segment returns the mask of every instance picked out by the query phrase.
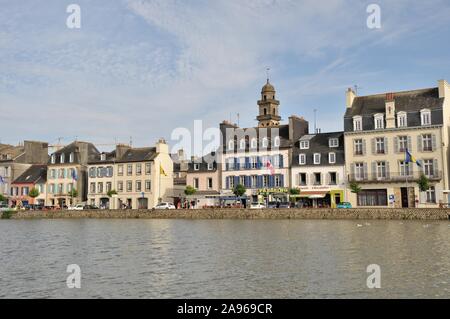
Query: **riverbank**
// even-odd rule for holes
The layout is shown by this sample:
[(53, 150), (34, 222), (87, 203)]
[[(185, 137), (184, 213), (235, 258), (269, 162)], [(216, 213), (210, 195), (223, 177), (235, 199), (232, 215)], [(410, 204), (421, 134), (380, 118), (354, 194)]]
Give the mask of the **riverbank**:
[(367, 209), (267, 209), (263, 210), (227, 209), (178, 210), (165, 210), (161, 211), (143, 210), (95, 210), (73, 211), (22, 211), (9, 215), (8, 218), (13, 219), (126, 219), (318, 219), (341, 220), (446, 220), (450, 219), (450, 209), (395, 209), (369, 208)]

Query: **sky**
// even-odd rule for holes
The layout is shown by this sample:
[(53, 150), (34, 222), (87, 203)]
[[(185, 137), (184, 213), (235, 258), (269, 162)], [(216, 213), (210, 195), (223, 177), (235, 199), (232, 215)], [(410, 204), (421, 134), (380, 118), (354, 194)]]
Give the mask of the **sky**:
[[(131, 139), (134, 146), (151, 146), (162, 136), (173, 146), (177, 142), (170, 139), (174, 128), (186, 128), (192, 131), (195, 120), (201, 120), (203, 128), (216, 127), (224, 120), (238, 121), (241, 127), (256, 126), (257, 102), (266, 79), (266, 68), (270, 67), (270, 81), (275, 86), (280, 104), (280, 112), (285, 122), (293, 114), (306, 117), (313, 128), (315, 108), (317, 112), (317, 125), (323, 132), (342, 131), (346, 88), (358, 85), (358, 95), (364, 95), (437, 86), (438, 79), (450, 79), (450, 2), (446, 0), (417, 1), (413, 0), (367, 1), (340, 0), (122, 0), (0, 0), (0, 142), (16, 144), (24, 140), (60, 141), (67, 144), (76, 139), (97, 143), (100, 149), (112, 149), (115, 142), (128, 143)], [(381, 29), (369, 29), (367, 7), (374, 2), (381, 8)], [(66, 21), (70, 14), (65, 11), (70, 4), (77, 4), (81, 9), (81, 28), (67, 28)]]

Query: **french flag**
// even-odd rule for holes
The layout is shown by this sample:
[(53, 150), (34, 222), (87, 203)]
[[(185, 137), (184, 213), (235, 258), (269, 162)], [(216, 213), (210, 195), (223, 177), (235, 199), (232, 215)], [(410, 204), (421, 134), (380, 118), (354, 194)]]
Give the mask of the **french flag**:
[(270, 160), (268, 162), (267, 160), (266, 167), (269, 171), (270, 171), (271, 175), (275, 175), (275, 170)]

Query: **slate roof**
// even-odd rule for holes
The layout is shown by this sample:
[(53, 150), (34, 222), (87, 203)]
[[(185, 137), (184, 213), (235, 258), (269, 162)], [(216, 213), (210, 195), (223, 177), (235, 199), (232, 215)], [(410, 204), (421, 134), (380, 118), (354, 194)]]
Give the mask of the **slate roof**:
[(157, 156), (156, 149), (155, 147), (146, 147), (144, 148), (132, 148), (127, 150), (121, 158), (117, 159), (117, 163), (137, 162), (152, 161)]
[(22, 184), (31, 183), (29, 184), (45, 183), (47, 179), (47, 165), (33, 165), (30, 167), (12, 183), (17, 184)]
[[(213, 152), (209, 154), (201, 158), (201, 159), (197, 161), (193, 161), (189, 162), (188, 167), (188, 172), (191, 173), (212, 172), (213, 172), (217, 171), (218, 167), (217, 159), (216, 156), (217, 152)], [(212, 170), (208, 170), (208, 160), (210, 163), (211, 159), (213, 159), (213, 168)], [(199, 170), (195, 170), (194, 167), (195, 164), (199, 164)]]
[[(86, 164), (91, 161), (95, 159), (99, 152), (95, 146), (91, 143), (87, 142), (76, 141), (51, 154), (48, 164), (52, 165), (63, 164)], [(70, 154), (74, 153), (74, 159), (72, 163), (70, 163)], [(55, 156), (55, 164), (50, 163), (53, 156)], [(62, 154), (64, 154), (64, 161), (65, 162), (61, 163)]]
[(25, 150), (24, 151), (24, 146), (20, 145), (21, 146), (16, 146), (5, 144), (0, 144), (0, 162), (7, 162), (12, 161), (24, 154)]
[[(443, 116), (442, 111), (444, 99), (439, 97), (439, 88), (432, 88), (406, 91), (394, 93), (395, 106), (396, 112), (407, 111), (407, 121), (408, 127), (420, 126), (420, 111), (423, 109), (430, 109), (432, 124), (443, 124)], [(374, 130), (374, 115), (378, 113), (385, 114), (386, 94), (376, 94), (367, 96), (355, 97), (351, 108), (347, 108), (344, 118), (344, 131), (353, 131), (353, 117), (358, 115), (363, 117), (363, 130)]]
[[(300, 140), (295, 143), (293, 150), (292, 166), (329, 166), (344, 165), (345, 160), (344, 143), (344, 132), (333, 132), (329, 133), (321, 133), (309, 136), (309, 149), (300, 149)], [(328, 154), (333, 151), (336, 155), (336, 164), (329, 164)], [(321, 161), (320, 165), (314, 164), (313, 157), (315, 153), (321, 153)], [(329, 140), (333, 138), (337, 138), (339, 142), (339, 147), (329, 147)], [(299, 163), (299, 154), (306, 154), (306, 165), (300, 165)], [(307, 138), (303, 138), (304, 141)]]
[[(116, 152), (115, 150), (111, 152), (103, 152), (95, 155), (92, 160), (89, 161), (89, 164), (97, 164), (110, 163), (114, 163), (116, 160)], [(105, 154), (106, 156), (105, 160), (101, 160), (102, 154)]]

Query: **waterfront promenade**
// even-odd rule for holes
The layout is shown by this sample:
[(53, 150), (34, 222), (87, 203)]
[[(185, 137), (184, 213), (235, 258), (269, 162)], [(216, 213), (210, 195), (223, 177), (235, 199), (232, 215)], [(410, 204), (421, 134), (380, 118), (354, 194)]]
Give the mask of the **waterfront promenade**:
[(106, 219), (256, 219), (309, 219), (350, 220), (448, 220), (450, 215), (450, 209), (390, 209), (368, 208), (366, 209), (267, 209), (261, 210), (239, 209), (210, 209), (188, 210), (94, 210), (72, 211), (20, 211), (11, 215), (10, 219), (78, 219), (83, 218)]

